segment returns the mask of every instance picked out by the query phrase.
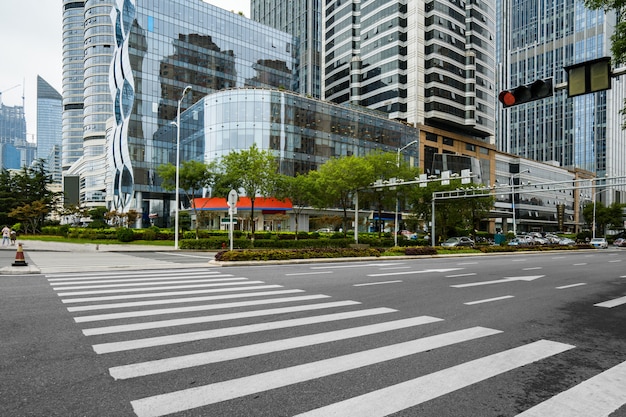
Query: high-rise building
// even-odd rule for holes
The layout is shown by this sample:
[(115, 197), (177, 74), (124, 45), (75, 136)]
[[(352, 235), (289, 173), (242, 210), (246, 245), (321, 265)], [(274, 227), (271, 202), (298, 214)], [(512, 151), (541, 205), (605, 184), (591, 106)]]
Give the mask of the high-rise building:
[(251, 19), (291, 34), (297, 38), (297, 45), (296, 50), (298, 54), (296, 87), (293, 89), (300, 94), (320, 99), (321, 93), (321, 18), (322, 0), (251, 0)]
[(64, 172), (82, 156), (83, 136), (84, 77), (85, 69), (83, 63), (85, 55), (85, 47), (84, 28), (85, 24), (84, 7), (85, 1), (63, 0), (63, 12), (62, 16), (63, 26), (62, 90), (63, 102), (62, 125), (62, 168)]
[(383, 111), (393, 118), (412, 123), (434, 126), (476, 136), (492, 143), (495, 132), (495, 0), (469, 1), (452, 0), (448, 1), (434, 0), (425, 2), (398, 0), (374, 0), (370, 1), (351, 0), (340, 2), (327, 2), (323, 10), (323, 98), (340, 104), (349, 103)]
[[(626, 132), (621, 128), (622, 118), (620, 111), (626, 97), (626, 89), (623, 81), (614, 78), (611, 90), (569, 98), (565, 91), (556, 91), (552, 97), (504, 109), (500, 107), (497, 146), (501, 150), (539, 161), (553, 161), (565, 167), (593, 172), (599, 177), (626, 175)], [(498, 50), (499, 91), (531, 83), (536, 80), (552, 78), (554, 86), (567, 81), (566, 66), (598, 58), (610, 56), (610, 37), (616, 22), (614, 13), (606, 13), (602, 10), (587, 10), (582, 1), (568, 0), (557, 0), (544, 3), (534, 0), (499, 0), (498, 5), (498, 23), (502, 36)], [(620, 199), (620, 187), (600, 198), (607, 204)], [(622, 187), (622, 203), (626, 196)]]
[[(159, 165), (175, 162), (176, 143), (159, 141), (156, 133), (159, 129), (176, 121), (179, 104), (182, 111), (206, 95), (218, 90), (240, 87), (269, 87), (293, 90), (296, 52), (293, 36), (198, 0), (116, 0), (73, 2), (65, 0), (64, 5), (64, 85), (63, 92), (64, 108), (63, 155), (65, 175), (79, 177), (80, 197), (80, 204), (102, 205), (105, 201), (109, 208), (122, 211), (132, 208), (148, 216), (151, 201), (165, 201), (166, 207), (174, 193), (167, 192), (155, 183), (155, 170)], [(65, 142), (77, 144), (74, 125), (80, 115), (80, 152), (74, 154), (72, 146), (66, 155)], [(187, 85), (192, 90), (182, 97)]]
[(24, 110), (24, 106), (8, 106), (0, 102), (0, 169), (19, 169), (30, 164), (34, 158), (34, 144), (27, 141), (26, 126), (26, 122)]
[(48, 174), (52, 175), (55, 182), (61, 183), (61, 167), (60, 162), (57, 158), (58, 151), (60, 150), (62, 141), (62, 95), (41, 77), (37, 75), (37, 128), (36, 139), (37, 147), (36, 158), (45, 160), (45, 168)]

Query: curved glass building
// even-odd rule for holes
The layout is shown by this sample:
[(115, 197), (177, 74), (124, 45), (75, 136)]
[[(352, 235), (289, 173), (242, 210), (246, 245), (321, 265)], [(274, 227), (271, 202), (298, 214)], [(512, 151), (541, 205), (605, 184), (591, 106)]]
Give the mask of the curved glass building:
[[(315, 170), (330, 158), (354, 155), (364, 155), (377, 150), (393, 152), (419, 137), (419, 130), (402, 122), (388, 119), (386, 114), (362, 108), (347, 107), (302, 96), (295, 93), (268, 89), (253, 89), (245, 88), (221, 91), (204, 97), (181, 115), (181, 160), (193, 159), (210, 162), (232, 152), (248, 149), (254, 142), (260, 149), (273, 151), (279, 161), (281, 173), (291, 175)], [(419, 163), (418, 147), (409, 147), (402, 154), (413, 167)], [(166, 142), (175, 138), (176, 132), (175, 126), (162, 129), (159, 140)]]

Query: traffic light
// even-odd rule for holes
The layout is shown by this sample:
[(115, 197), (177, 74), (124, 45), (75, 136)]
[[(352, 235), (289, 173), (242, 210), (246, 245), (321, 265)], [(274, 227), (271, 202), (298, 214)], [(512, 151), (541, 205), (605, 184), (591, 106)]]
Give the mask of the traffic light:
[(611, 89), (611, 79), (612, 75), (611, 66), (611, 57), (604, 57), (597, 59), (588, 61), (564, 67), (568, 75), (568, 84), (567, 82), (568, 97), (574, 97), (580, 95)]
[(552, 78), (541, 80), (537, 80), (530, 84), (517, 87), (511, 90), (505, 90), (499, 93), (498, 99), (502, 103), (504, 108), (513, 106), (541, 99), (548, 97), (553, 95), (553, 89)]

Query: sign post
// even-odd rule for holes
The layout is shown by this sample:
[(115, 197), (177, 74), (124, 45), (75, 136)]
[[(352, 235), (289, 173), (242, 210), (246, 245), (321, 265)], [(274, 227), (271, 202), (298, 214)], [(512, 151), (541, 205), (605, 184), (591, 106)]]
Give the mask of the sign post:
[(228, 209), (229, 217), (229, 231), (230, 251), (234, 250), (233, 249), (233, 215), (237, 213), (236, 205), (238, 200), (238, 194), (236, 190), (230, 190), (228, 197), (228, 201), (229, 211)]

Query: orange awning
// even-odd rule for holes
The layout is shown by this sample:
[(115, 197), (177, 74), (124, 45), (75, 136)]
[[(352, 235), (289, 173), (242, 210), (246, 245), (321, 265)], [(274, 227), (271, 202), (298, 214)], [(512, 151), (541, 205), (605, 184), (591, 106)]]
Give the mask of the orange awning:
[[(270, 211), (285, 211), (294, 209), (289, 199), (281, 200), (271, 197), (255, 197), (255, 210)], [(214, 197), (210, 198), (197, 198), (192, 201), (192, 206), (199, 210), (227, 211), (228, 209), (227, 199), (220, 197)], [(239, 197), (237, 204), (237, 210), (251, 210), (251, 202), (249, 197)]]

